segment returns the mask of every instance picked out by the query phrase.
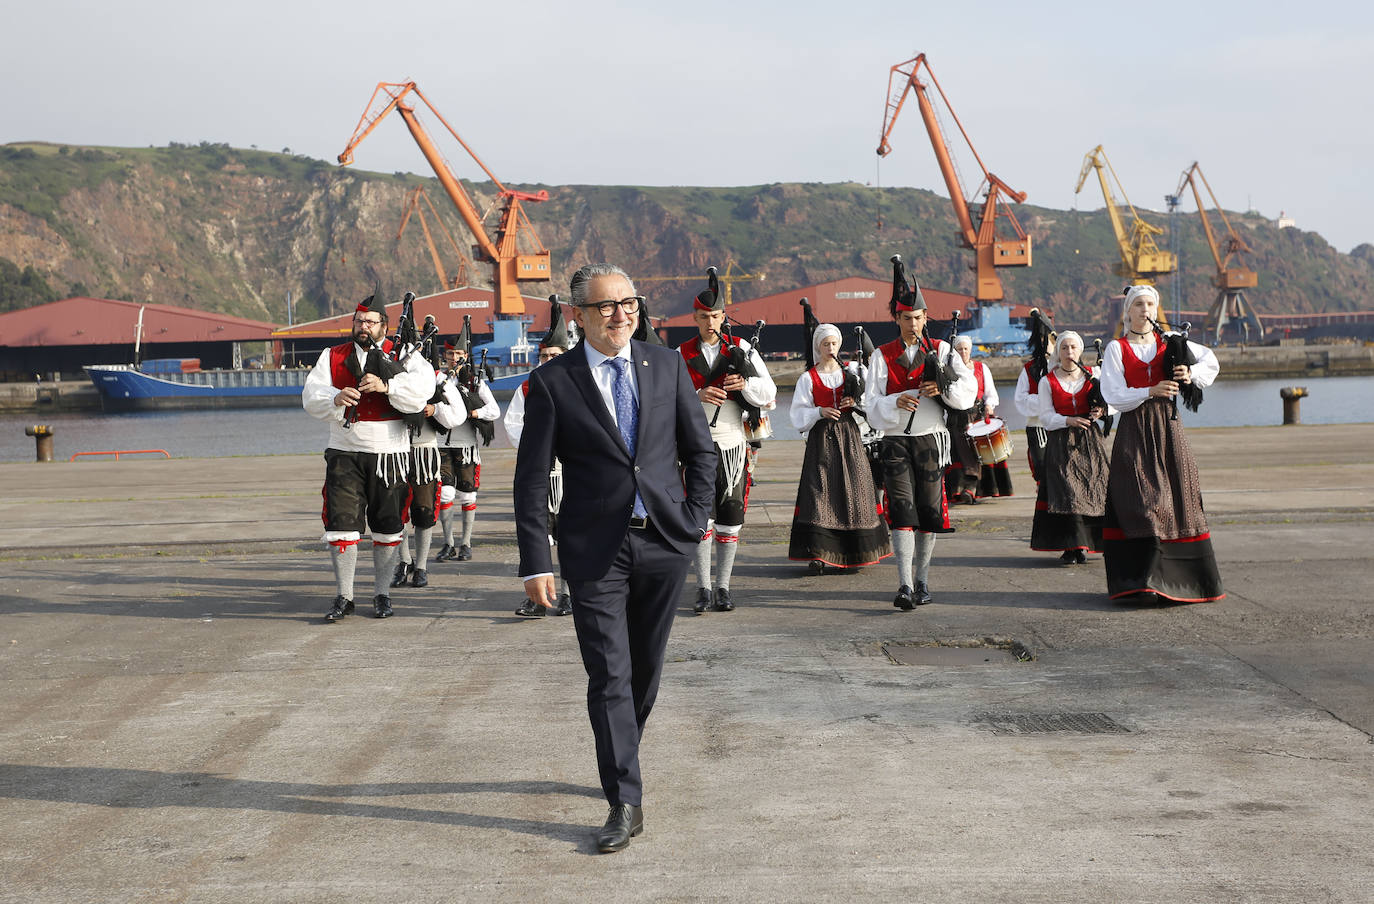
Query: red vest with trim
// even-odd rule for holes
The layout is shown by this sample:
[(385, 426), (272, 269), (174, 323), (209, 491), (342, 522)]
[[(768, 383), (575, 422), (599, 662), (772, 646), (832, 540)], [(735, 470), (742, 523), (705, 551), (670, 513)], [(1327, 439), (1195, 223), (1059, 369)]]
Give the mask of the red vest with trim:
[(1091, 381), (1085, 378), (1081, 387), (1077, 392), (1071, 393), (1064, 389), (1053, 370), (1048, 376), (1054, 410), (1059, 414), (1066, 417), (1073, 416), (1086, 417), (1089, 411), (1088, 395), (1091, 389)]
[(975, 361), (971, 363), (976, 376), (977, 390), (975, 400), (982, 400), (985, 395), (985, 368), (982, 362)]
[(878, 350), (883, 356), (887, 369), (886, 395), (898, 394), (906, 391), (919, 389), (924, 368), (926, 348), (923, 339), (916, 348), (920, 349), (919, 366), (909, 372), (897, 362), (907, 348), (900, 338), (880, 346)]
[[(332, 384), (337, 389), (356, 388), (359, 380), (354, 377), (347, 365), (348, 357), (356, 355), (354, 342), (347, 342), (330, 348), (330, 368)], [(381, 393), (364, 393), (356, 407), (357, 419), (363, 421), (382, 421), (399, 419), (403, 416), (390, 405), (388, 397)], [(389, 351), (390, 343), (388, 339), (383, 345), (383, 352)]]
[(1123, 336), (1119, 340), (1124, 375), (1127, 386), (1134, 388), (1148, 388), (1164, 380), (1163, 361), (1165, 343), (1162, 337), (1156, 337), (1156, 354), (1150, 362), (1140, 360), (1127, 338)]
[(814, 404), (818, 407), (838, 408), (843, 395), (844, 386), (842, 373), (842, 383), (837, 387), (832, 388), (825, 385), (818, 370), (813, 367), (807, 372), (810, 376)]
[[(707, 386), (706, 377), (710, 370), (701, 351), (701, 341), (699, 335), (683, 343), (678, 349), (688, 365), (688, 371), (695, 389), (699, 391)], [(729, 340), (731, 345), (740, 346), (740, 340), (736, 337), (730, 335)], [(710, 385), (721, 386), (724, 381), (724, 374), (717, 380)]]
[[(1031, 366), (1032, 362), (1026, 362), (1023, 368), (1027, 377), (1028, 391), (1028, 395), (1038, 396), (1038, 380), (1035, 379), (1031, 371)], [(980, 395), (981, 393), (981, 382), (980, 384)]]

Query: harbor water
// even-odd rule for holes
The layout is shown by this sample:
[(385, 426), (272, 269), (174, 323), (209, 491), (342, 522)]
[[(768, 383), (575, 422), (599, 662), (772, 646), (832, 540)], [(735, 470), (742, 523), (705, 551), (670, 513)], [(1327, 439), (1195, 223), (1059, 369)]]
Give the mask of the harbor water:
[[(53, 427), (56, 459), (63, 460), (78, 452), (160, 449), (177, 458), (321, 453), (327, 441), (327, 427), (297, 407), (288, 408), (205, 411), (177, 411), (116, 414), (19, 414), (0, 416), (0, 462), (22, 462), (35, 460), (35, 439), (25, 435), (24, 429), (38, 422)], [(1300, 403), (1303, 424), (1374, 423), (1374, 376), (1319, 378), (1303, 382), (1290, 379), (1222, 381), (1207, 389), (1199, 412), (1180, 411), (1187, 426), (1216, 427), (1277, 425), (1283, 423), (1279, 388), (1304, 384), (1311, 394)], [(792, 428), (788, 414), (792, 385), (781, 385), (777, 410), (771, 413), (774, 441), (798, 441), (802, 436)], [(1024, 428), (1024, 421), (1012, 403), (1013, 386), (997, 386), (1002, 400), (997, 412), (1014, 431)], [(494, 447), (509, 445), (504, 431), (498, 423)]]

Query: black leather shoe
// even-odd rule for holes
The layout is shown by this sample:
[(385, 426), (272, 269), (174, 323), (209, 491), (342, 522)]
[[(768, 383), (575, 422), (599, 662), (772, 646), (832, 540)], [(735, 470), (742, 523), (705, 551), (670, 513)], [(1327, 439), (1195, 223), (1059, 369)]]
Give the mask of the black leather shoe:
[(571, 615), (573, 610), (570, 595), (565, 593), (558, 597), (557, 606), (553, 614), (557, 616), (564, 616)]
[(729, 612), (734, 610), (735, 608), (728, 588), (716, 588), (714, 596), (714, 607), (715, 611), (724, 612)]
[(413, 568), (413, 564), (402, 562), (397, 565), (390, 586), (394, 588), (404, 586), (407, 582)]
[(808, 565), (808, 570), (811, 575), (823, 575), (825, 570), (825, 566), (823, 562), (817, 559), (812, 559)]
[(1087, 563), (1087, 558), (1086, 551), (1082, 549), (1077, 549), (1075, 552), (1075, 563), (1082, 565)]
[(441, 549), (435, 557), (435, 561), (448, 561), (456, 557), (456, 552), (455, 548), (448, 544), (444, 544)]
[(1065, 550), (1061, 555), (1059, 561), (1064, 565), (1069, 565), (1076, 564), (1076, 555), (1074, 550)]
[(423, 569), (413, 568), (411, 578), (411, 586), (418, 588), (423, 588), (428, 586), (428, 578), (427, 571)]
[(704, 587), (699, 587), (697, 598), (693, 607), (693, 611), (699, 614), (706, 612), (712, 603), (712, 596), (711, 591)]
[(932, 598), (929, 592), (928, 585), (924, 582), (918, 580), (913, 596), (916, 605), (927, 605), (932, 602)]
[(376, 595), (373, 600), (374, 610), (374, 614), (376, 618), (387, 618), (394, 614), (390, 598), (385, 595)]
[(339, 595), (334, 600), (331, 608), (324, 616), (326, 620), (331, 622), (339, 620), (354, 611), (355, 606), (352, 600)]
[(546, 608), (530, 599), (526, 598), (521, 605), (513, 614), (525, 618), (541, 618), (545, 616), (547, 612)]
[(906, 585), (901, 585), (893, 601), (894, 607), (907, 611), (914, 609), (915, 605), (912, 589)]
[(643, 812), (641, 806), (617, 804), (610, 807), (606, 823), (596, 836), (597, 850), (601, 853), (610, 853), (622, 850), (630, 845), (630, 839), (643, 833)]
[(462, 545), (458, 548), (455, 558), (460, 561), (467, 561), (472, 559), (472, 554), (470, 546), (466, 545)]

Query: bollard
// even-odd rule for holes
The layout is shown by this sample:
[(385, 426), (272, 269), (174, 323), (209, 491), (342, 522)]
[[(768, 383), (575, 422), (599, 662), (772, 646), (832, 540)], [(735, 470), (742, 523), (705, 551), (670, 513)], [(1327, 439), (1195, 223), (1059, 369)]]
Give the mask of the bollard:
[(53, 462), (53, 452), (54, 444), (52, 427), (46, 425), (35, 425), (25, 428), (25, 434), (36, 438), (36, 462)]
[(1280, 394), (1283, 401), (1283, 425), (1297, 425), (1301, 423), (1300, 416), (1300, 399), (1308, 395), (1307, 387), (1285, 387), (1280, 389)]

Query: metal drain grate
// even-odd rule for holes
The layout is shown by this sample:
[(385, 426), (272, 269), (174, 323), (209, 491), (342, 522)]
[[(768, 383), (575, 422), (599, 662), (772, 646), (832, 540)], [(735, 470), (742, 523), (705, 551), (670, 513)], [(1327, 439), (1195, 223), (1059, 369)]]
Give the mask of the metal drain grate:
[(1130, 733), (1131, 729), (1120, 724), (1104, 713), (982, 713), (973, 717), (972, 722), (987, 728), (998, 735), (1014, 735), (1053, 732), (1067, 732), (1093, 734), (1108, 733)]

